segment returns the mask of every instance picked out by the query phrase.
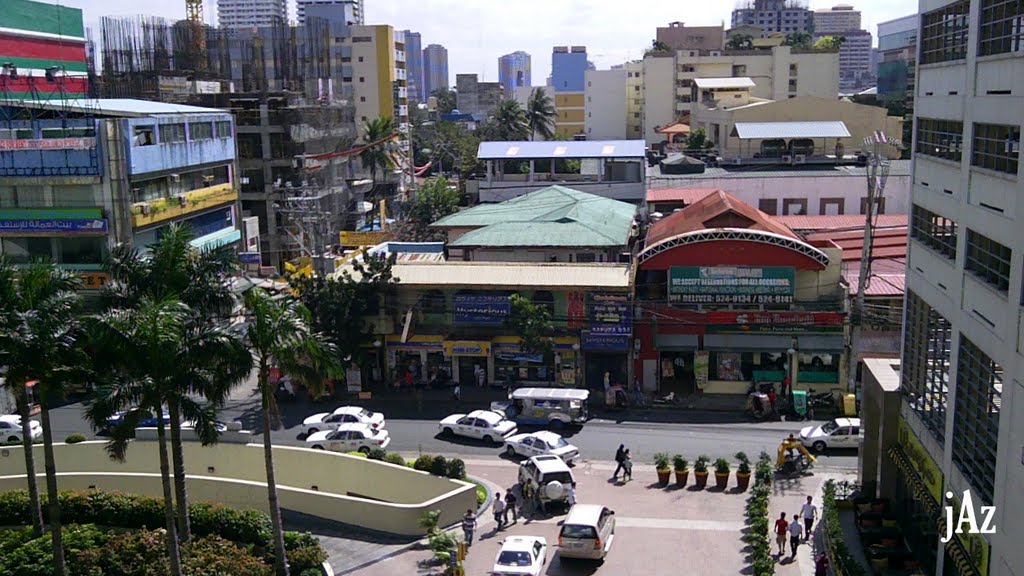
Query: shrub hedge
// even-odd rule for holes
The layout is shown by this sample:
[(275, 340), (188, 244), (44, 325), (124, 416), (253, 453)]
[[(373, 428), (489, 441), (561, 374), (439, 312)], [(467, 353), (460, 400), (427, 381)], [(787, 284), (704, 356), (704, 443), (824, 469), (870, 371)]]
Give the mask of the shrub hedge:
[(64, 443), (71, 444), (80, 443), (86, 441), (87, 437), (83, 434), (75, 432), (77, 433), (72, 433), (67, 436)]
[(825, 537), (825, 546), (831, 565), (842, 570), (843, 574), (850, 576), (865, 576), (866, 572), (860, 562), (856, 560), (850, 552), (846, 544), (843, 529), (840, 522), (839, 511), (836, 500), (836, 488), (834, 480), (830, 479), (823, 484), (822, 515), (822, 531)]
[(753, 576), (772, 576), (775, 572), (775, 562), (771, 554), (771, 547), (769, 537), (769, 525), (768, 510), (770, 490), (770, 480), (772, 473), (771, 457), (765, 452), (761, 452), (755, 470), (755, 484), (747, 501), (745, 515), (746, 513), (747, 532), (743, 539), (750, 547), (750, 559)]

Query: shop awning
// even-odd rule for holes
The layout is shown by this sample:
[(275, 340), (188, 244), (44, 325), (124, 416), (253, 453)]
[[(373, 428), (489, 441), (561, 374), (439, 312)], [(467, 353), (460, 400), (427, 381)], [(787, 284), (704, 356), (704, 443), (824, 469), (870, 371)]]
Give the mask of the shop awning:
[(200, 250), (211, 250), (237, 242), (241, 239), (241, 231), (233, 227), (228, 227), (195, 239), (189, 242), (192, 246)]
[(690, 349), (695, 350), (699, 347), (697, 335), (667, 334), (657, 334), (655, 337), (655, 347), (658, 349)]
[(825, 335), (819, 334), (817, 335), (802, 335), (798, 337), (799, 348), (803, 351), (814, 352), (829, 352), (840, 353), (844, 351), (845, 343), (843, 335), (839, 334)]
[[(740, 334), (712, 334), (704, 336), (704, 348), (709, 350), (728, 351), (761, 352), (786, 351), (792, 347), (792, 335)], [(803, 341), (801, 337), (801, 347), (803, 347)]]

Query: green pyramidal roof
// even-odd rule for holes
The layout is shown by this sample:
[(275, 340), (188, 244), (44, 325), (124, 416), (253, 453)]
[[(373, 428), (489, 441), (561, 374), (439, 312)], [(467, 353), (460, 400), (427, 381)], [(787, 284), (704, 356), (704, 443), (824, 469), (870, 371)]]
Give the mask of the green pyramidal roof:
[(504, 247), (531, 246), (613, 247), (627, 244), (636, 209), (633, 204), (605, 198), (560, 186), (551, 186), (499, 204), (479, 205), (446, 217), (432, 224), (436, 227), (475, 228), (449, 245), (454, 246), (500, 246)]

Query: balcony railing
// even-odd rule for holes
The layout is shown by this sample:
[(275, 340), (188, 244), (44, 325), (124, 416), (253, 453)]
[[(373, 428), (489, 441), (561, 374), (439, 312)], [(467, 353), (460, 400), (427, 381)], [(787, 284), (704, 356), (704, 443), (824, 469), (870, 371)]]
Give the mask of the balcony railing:
[(232, 182), (194, 190), (177, 196), (132, 204), (132, 226), (138, 228), (173, 219), (222, 204), (237, 201), (238, 195)]

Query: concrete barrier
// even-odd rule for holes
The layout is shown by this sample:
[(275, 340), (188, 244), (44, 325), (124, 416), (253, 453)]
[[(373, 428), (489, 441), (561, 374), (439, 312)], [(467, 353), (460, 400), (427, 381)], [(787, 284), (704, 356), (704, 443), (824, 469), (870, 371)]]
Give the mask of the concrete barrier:
[[(418, 520), (429, 510), (441, 510), (441, 525), (456, 523), (466, 509), (476, 509), (475, 485), (439, 477), (405, 467), (346, 455), (295, 447), (274, 447), (275, 469), (281, 507), (312, 516), (381, 532), (407, 536), (423, 535)], [(189, 494), (192, 501), (219, 502), (233, 507), (266, 510), (267, 504), (263, 451), (260, 445), (220, 444), (204, 447), (197, 443), (184, 443), (184, 449)], [(60, 489), (116, 490), (161, 497), (157, 443), (137, 440), (131, 443), (124, 463), (111, 460), (105, 450), (105, 442), (87, 442), (71, 445), (60, 443), (54, 445)], [(21, 446), (0, 448), (0, 490), (23, 488), (25, 469)], [(41, 479), (44, 474), (42, 446), (36, 446), (36, 473)]]

